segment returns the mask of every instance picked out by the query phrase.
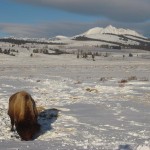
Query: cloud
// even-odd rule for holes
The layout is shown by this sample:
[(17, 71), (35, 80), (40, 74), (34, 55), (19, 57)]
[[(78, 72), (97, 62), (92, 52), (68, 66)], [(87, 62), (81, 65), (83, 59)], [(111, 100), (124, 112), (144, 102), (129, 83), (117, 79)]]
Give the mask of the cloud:
[(21, 37), (52, 37), (58, 35), (73, 36), (84, 32), (89, 29), (97, 26), (101, 27), (105, 27), (110, 24), (114, 26), (119, 28), (120, 27), (132, 29), (146, 36), (150, 36), (150, 28), (149, 30), (150, 22), (150, 1), (148, 0), (11, 0), (20, 3), (26, 3), (32, 5), (38, 5), (42, 7), (53, 8), (68, 12), (73, 13), (89, 16), (96, 16), (97, 20), (99, 20), (100, 21), (90, 22), (84, 22), (60, 21), (32, 24), (22, 24), (4, 23), (0, 23), (0, 30), (2, 33), (6, 33), (7, 35), (11, 35)]
[(73, 36), (74, 35), (79, 34), (83, 32), (89, 28), (89, 25), (84, 23), (80, 23), (64, 22), (51, 22), (47, 23), (31, 24), (22, 24), (4, 23), (0, 23), (0, 32), (5, 33), (7, 35), (19, 37), (29, 37), (34, 38), (34, 37), (38, 38), (47, 37), (45, 38), (53, 37), (57, 35)]
[(39, 5), (48, 7), (53, 8), (59, 9), (67, 12), (76, 13), (85, 15), (98, 16), (96, 17), (102, 16), (109, 19), (116, 21), (125, 22), (139, 22), (146, 21), (150, 20), (150, 1), (148, 0), (15, 0), (13, 1), (28, 3), (34, 5)]
[(35, 36), (41, 33), (43, 30), (39, 30), (41, 29), (37, 26), (35, 29), (33, 25), (18, 24), (8, 23), (0, 23), (0, 31), (4, 33), (4, 32), (9, 35), (21, 37), (27, 37), (29, 36), (30, 38), (31, 33), (34, 37)]
[(88, 29), (99, 26), (100, 27), (106, 27), (106, 26), (111, 24), (112, 25), (119, 28), (127, 28), (132, 29), (146, 36), (150, 36), (150, 32), (149, 25), (150, 27), (150, 22), (140, 23), (132, 23), (126, 24), (118, 22), (108, 20), (104, 20), (102, 21), (98, 21), (89, 23), (83, 22), (51, 22), (35, 24), (20, 24), (4, 23), (0, 23), (0, 32), (6, 33), (7, 35), (19, 37), (41, 38), (44, 37), (48, 38), (53, 37), (57, 35), (72, 36), (80, 34), (86, 32)]

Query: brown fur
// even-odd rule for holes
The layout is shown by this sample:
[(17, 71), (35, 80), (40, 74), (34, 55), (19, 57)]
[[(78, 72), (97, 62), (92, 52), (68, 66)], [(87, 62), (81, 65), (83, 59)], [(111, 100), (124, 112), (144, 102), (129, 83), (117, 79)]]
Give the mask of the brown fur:
[(14, 128), (14, 124), (16, 128), (16, 129), (22, 140), (32, 140), (34, 135), (40, 130), (40, 126), (37, 121), (38, 111), (37, 113), (36, 105), (32, 97), (27, 92), (23, 91), (16, 93), (11, 96), (9, 100), (9, 103), (8, 114), (10, 118), (12, 127), (11, 129), (13, 132)]

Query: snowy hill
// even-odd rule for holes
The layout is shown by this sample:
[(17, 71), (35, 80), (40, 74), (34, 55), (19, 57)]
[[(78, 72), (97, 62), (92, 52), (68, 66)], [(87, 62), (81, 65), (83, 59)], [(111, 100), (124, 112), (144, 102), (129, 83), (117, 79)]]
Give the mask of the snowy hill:
[[(91, 44), (89, 45), (95, 46), (96, 43), (99, 47), (100, 47), (104, 45), (113, 46), (118, 46), (124, 48), (130, 48), (145, 49), (149, 49), (150, 45), (150, 40), (142, 35), (133, 30), (120, 28), (118, 28), (114, 27), (110, 25), (104, 28), (98, 27), (97, 27), (90, 29), (87, 31), (79, 35), (74, 36), (73, 39), (79, 42), (80, 42), (80, 46), (81, 44), (81, 40), (83, 44), (86, 45)], [(87, 43), (84, 42), (86, 41)]]
[(133, 30), (129, 29), (119, 28), (114, 27), (110, 25), (104, 28), (100, 27), (97, 27), (90, 29), (87, 31), (78, 35), (72, 37), (68, 37), (61, 35), (56, 36), (52, 38), (47, 39), (45, 38), (17, 38), (13, 37), (9, 38), (4, 38), (0, 39), (0, 42), (5, 42), (17, 44), (33, 43), (38, 44), (48, 44), (57, 46), (64, 45), (64, 49), (76, 48), (84, 46), (95, 47), (102, 47), (106, 46), (107, 47), (111, 47), (118, 46), (124, 48), (142, 49), (149, 50), (150, 48), (150, 40), (142, 35)]
[(144, 37), (143, 36), (136, 32), (136, 31), (128, 29), (118, 28), (114, 27), (110, 25), (105, 28), (96, 27), (88, 30), (87, 32), (83, 33), (83, 35), (87, 36), (95, 34), (109, 34), (124, 35), (131, 35), (140, 37)]
[(69, 38), (67, 36), (59, 35), (57, 36), (56, 36), (50, 39), (50, 40), (54, 41), (57, 40), (55, 41), (60, 40), (67, 40)]

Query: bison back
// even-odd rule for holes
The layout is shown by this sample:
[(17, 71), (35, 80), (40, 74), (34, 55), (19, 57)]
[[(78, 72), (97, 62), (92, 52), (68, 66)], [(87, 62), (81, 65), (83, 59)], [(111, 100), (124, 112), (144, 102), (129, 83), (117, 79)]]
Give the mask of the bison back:
[(23, 91), (16, 93), (11, 96), (9, 100), (9, 104), (8, 115), (13, 118), (16, 123), (19, 122), (29, 120), (32, 122), (36, 122), (37, 116), (37, 111), (35, 103), (31, 96), (27, 92)]

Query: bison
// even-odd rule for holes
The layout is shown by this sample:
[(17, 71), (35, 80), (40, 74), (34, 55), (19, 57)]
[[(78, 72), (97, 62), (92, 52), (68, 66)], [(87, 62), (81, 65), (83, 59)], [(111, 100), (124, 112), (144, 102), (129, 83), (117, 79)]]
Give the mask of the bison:
[(17, 132), (21, 138), (21, 140), (26, 140), (24, 141), (32, 140), (36, 133), (40, 130), (40, 126), (37, 121), (38, 114), (35, 102), (31, 96), (31, 95), (24, 91), (22, 91), (14, 94), (10, 97), (9, 102), (8, 114), (10, 118), (11, 122), (11, 131), (14, 131), (14, 124)]

